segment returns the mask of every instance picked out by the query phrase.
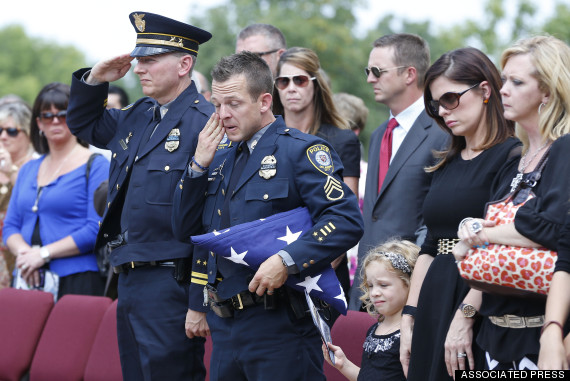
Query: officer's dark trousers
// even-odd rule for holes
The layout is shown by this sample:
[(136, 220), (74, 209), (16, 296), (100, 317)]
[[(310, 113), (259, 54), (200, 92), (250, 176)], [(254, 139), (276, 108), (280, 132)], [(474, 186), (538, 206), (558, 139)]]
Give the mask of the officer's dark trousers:
[(310, 315), (302, 319), (295, 319), (290, 306), (279, 306), (277, 310), (266, 310), (262, 304), (234, 312), (234, 318), (220, 318), (211, 311), (206, 316), (212, 334), (213, 348), (210, 366), (210, 381), (216, 381), (266, 381), (325, 380), (322, 369), (323, 359), (320, 337)]
[(185, 319), (188, 308), (188, 286), (180, 285), (173, 277), (173, 267), (139, 267), (120, 274), (118, 284), (119, 299), (117, 313), (117, 324), (119, 347), (123, 377), (124, 381), (150, 381), (205, 380), (205, 369), (203, 364), (204, 348), (204, 338), (188, 339), (185, 334)]

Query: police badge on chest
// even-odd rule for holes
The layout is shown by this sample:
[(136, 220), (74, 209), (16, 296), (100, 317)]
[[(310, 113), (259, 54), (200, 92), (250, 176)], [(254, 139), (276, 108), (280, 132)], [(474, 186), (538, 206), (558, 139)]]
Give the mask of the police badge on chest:
[(173, 152), (174, 150), (178, 149), (180, 141), (180, 130), (177, 128), (173, 128), (169, 133), (165, 143), (165, 149), (169, 151), (169, 152)]
[(276, 169), (277, 163), (276, 158), (272, 155), (268, 155), (263, 158), (261, 162), (261, 166), (259, 171), (259, 175), (263, 178), (265, 179), (269, 179), (274, 176), (276, 175)]

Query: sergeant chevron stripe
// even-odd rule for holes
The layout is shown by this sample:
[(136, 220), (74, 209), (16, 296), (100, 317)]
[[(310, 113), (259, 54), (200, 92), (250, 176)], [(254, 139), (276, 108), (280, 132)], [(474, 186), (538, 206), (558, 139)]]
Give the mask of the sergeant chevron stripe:
[(340, 199), (344, 196), (344, 192), (340, 181), (328, 175), (326, 184), (324, 186), (325, 193), (327, 197), (327, 199), (331, 201), (335, 201)]

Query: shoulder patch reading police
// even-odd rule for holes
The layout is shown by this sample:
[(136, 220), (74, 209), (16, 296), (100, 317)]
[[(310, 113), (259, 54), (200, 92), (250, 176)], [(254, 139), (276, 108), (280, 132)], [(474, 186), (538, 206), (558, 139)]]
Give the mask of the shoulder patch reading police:
[(173, 152), (174, 150), (178, 149), (179, 145), (180, 137), (180, 130), (177, 128), (173, 128), (169, 133), (168, 137), (167, 137), (165, 145), (165, 149), (169, 151), (169, 152)]
[(330, 149), (325, 145), (321, 144), (317, 144), (312, 146), (307, 149), (307, 155), (309, 160), (314, 167), (321, 172), (326, 175), (331, 175), (334, 171), (334, 165), (330, 153)]

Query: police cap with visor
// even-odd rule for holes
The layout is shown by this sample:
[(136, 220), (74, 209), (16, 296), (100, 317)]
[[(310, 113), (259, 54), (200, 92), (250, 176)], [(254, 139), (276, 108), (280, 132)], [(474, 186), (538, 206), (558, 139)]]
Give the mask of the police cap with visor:
[(199, 45), (211, 39), (212, 35), (208, 32), (199, 28), (159, 15), (147, 12), (132, 12), (129, 17), (131, 22), (137, 33), (136, 48), (129, 54), (133, 57), (142, 57), (174, 52), (183, 52), (197, 56)]

